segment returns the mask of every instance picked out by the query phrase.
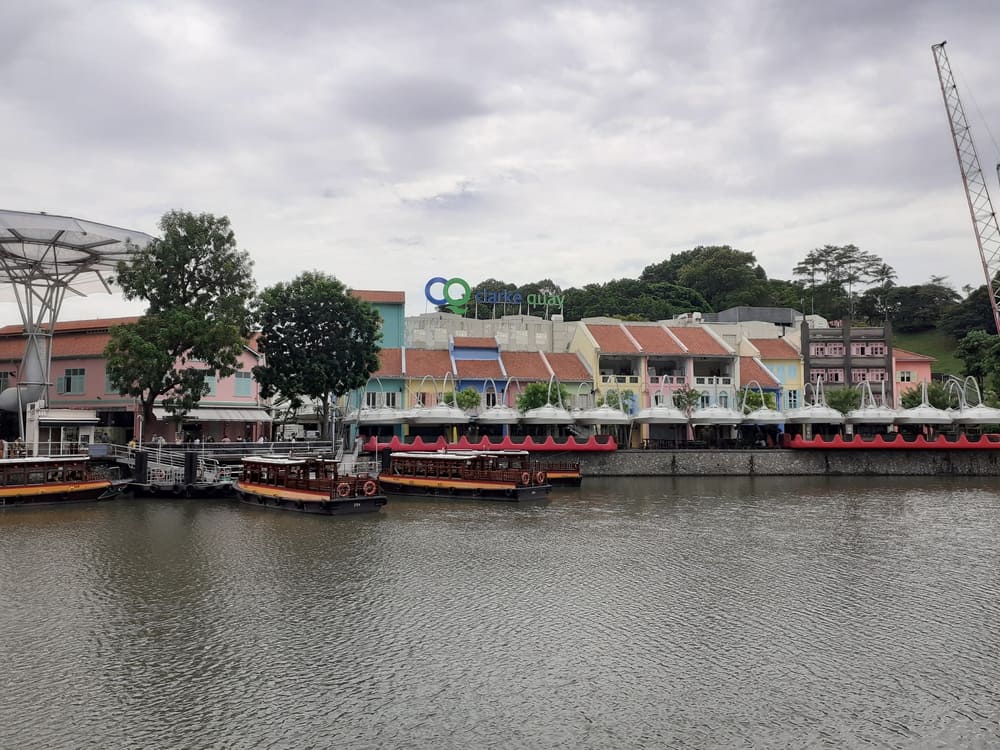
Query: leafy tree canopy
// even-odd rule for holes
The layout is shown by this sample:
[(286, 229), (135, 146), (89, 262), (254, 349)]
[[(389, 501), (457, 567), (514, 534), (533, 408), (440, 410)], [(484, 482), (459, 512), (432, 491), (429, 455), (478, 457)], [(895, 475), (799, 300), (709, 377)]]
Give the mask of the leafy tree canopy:
[(165, 213), (158, 224), (163, 234), (144, 248), (133, 248), (133, 262), (118, 264), (116, 280), (126, 299), (141, 299), (150, 303), (146, 313), (137, 323), (113, 327), (104, 353), (109, 381), (119, 393), (140, 399), (145, 421), (151, 421), (154, 402), (163, 395), (163, 405), (178, 418), (197, 404), (206, 391), (207, 375), (226, 377), (235, 373), (250, 323), (249, 303), (255, 291), (251, 261), (247, 253), (238, 249), (228, 218), (175, 210)]
[(690, 416), (700, 403), (701, 397), (701, 392), (689, 385), (685, 385), (673, 391), (672, 398), (675, 406), (681, 411)]
[(979, 331), (990, 334), (997, 333), (988, 291), (985, 284), (978, 288), (970, 291), (965, 298), (943, 313), (940, 320), (940, 328), (959, 340), (971, 331)]
[(467, 411), (477, 408), (481, 402), (481, 394), (475, 389), (471, 387), (467, 387), (456, 393), (450, 392), (443, 394), (442, 401), (449, 405), (455, 405), (457, 401), (458, 408)]
[[(927, 384), (927, 395), (929, 404), (934, 407), (940, 409), (946, 409), (953, 404), (952, 394), (943, 383), (936, 381), (932, 381)], [(904, 394), (901, 399), (901, 403), (902, 407), (907, 409), (919, 406), (922, 402), (922, 386), (913, 389)]]
[(844, 387), (838, 387), (825, 390), (823, 395), (828, 406), (844, 414), (852, 410), (859, 408), (861, 400), (861, 392), (858, 388)]
[(517, 397), (517, 408), (523, 412), (548, 405), (562, 405), (568, 408), (570, 397), (568, 390), (564, 385), (556, 381), (550, 382), (536, 382), (527, 384), (523, 390)]
[(280, 391), (296, 408), (305, 398), (314, 401), (321, 412), (324, 425), (329, 424), (329, 410), (331, 401), (365, 385), (371, 374), (377, 370), (381, 321), (375, 309), (368, 303), (354, 297), (338, 279), (318, 271), (303, 272), (291, 282), (277, 284), (264, 290), (259, 299), (260, 347), (266, 363), (253, 369), (265, 397)]

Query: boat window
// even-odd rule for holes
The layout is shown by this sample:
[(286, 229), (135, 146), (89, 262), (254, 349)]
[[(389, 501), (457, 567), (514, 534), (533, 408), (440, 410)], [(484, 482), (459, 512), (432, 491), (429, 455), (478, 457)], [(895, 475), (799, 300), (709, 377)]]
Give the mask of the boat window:
[(27, 484), (40, 484), (44, 482), (45, 478), (45, 473), (40, 470), (32, 470), (27, 473)]
[(24, 473), (19, 471), (8, 472), (6, 479), (6, 485), (20, 485), (24, 484)]

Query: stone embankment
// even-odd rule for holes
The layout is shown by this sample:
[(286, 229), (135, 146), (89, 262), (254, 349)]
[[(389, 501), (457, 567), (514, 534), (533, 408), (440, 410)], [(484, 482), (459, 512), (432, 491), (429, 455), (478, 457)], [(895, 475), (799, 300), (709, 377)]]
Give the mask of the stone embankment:
[(624, 450), (605, 453), (578, 453), (582, 475), (587, 476), (786, 476), (809, 475), (824, 476), (847, 475), (896, 476), (1000, 476), (1000, 450), (864, 450), (838, 450), (734, 449), (728, 450)]

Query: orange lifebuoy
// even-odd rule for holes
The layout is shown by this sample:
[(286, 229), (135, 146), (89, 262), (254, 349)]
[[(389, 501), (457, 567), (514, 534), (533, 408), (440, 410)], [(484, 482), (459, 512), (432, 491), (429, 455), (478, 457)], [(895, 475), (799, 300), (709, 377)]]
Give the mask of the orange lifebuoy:
[(363, 491), (364, 495), (369, 496), (374, 495), (377, 490), (377, 486), (375, 482), (371, 480), (367, 480), (363, 486)]
[(538, 484), (544, 484), (547, 477), (545, 471), (538, 471), (536, 475), (536, 479)]
[(351, 493), (351, 487), (349, 483), (345, 482), (342, 482), (337, 485), (336, 490), (336, 494), (340, 497), (348, 497)]
[(526, 471), (522, 473), (521, 478), (522, 484), (526, 485), (530, 483), (531, 479), (531, 473)]

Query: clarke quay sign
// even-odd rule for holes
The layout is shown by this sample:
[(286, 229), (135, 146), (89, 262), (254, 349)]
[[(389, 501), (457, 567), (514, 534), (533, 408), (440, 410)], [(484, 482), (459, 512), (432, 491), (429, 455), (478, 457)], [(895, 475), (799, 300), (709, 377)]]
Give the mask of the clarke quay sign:
[(548, 295), (535, 293), (523, 295), (519, 292), (512, 292), (503, 289), (487, 290), (489, 289), (474, 290), (466, 280), (458, 277), (447, 279), (443, 277), (433, 277), (425, 284), (425, 297), (431, 304), (445, 307), (454, 314), (464, 315), (468, 308), (470, 301), (486, 305), (510, 304), (519, 306), (524, 304), (529, 308), (539, 306), (557, 306), (562, 308), (566, 295)]

